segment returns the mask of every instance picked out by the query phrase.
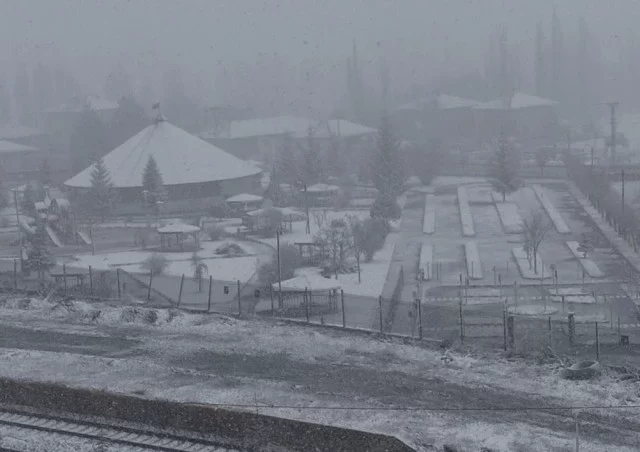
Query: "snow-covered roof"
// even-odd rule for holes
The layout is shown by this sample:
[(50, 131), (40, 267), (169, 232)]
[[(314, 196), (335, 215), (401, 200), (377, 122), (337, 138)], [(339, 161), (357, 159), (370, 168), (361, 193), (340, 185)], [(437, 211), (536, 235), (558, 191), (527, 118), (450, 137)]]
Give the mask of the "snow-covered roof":
[(335, 185), (331, 185), (322, 183), (318, 183), (307, 187), (307, 192), (321, 193), (328, 192), (335, 192), (340, 190), (340, 187), (339, 187)]
[(449, 109), (466, 108), (472, 107), (478, 104), (478, 101), (445, 94), (440, 94), (415, 100), (399, 106), (394, 110), (403, 111), (409, 111), (422, 110), (429, 107), (445, 110)]
[(280, 285), (277, 283), (272, 284), (272, 288), (278, 291), (281, 285), (282, 292), (301, 292), (306, 290), (311, 291), (322, 291), (339, 290), (341, 287), (340, 283), (336, 280), (325, 278), (319, 275), (301, 275), (288, 280), (281, 281)]
[(173, 224), (166, 225), (157, 229), (157, 233), (190, 233), (200, 231), (200, 227), (184, 223), (171, 223)]
[(0, 140), (0, 153), (24, 152), (37, 151), (37, 149), (33, 147), (19, 144), (10, 141)]
[(61, 112), (63, 113), (68, 112), (72, 113), (77, 112), (81, 112), (87, 109), (95, 111), (103, 111), (116, 110), (119, 106), (119, 104), (99, 96), (90, 95), (85, 97), (83, 101), (64, 104), (57, 108), (45, 110), (45, 112)]
[(547, 99), (519, 92), (517, 92), (510, 98), (499, 98), (474, 106), (473, 109), (484, 110), (497, 110), (520, 109), (534, 107), (549, 106), (553, 106), (557, 104), (557, 102), (550, 99)]
[(263, 197), (256, 195), (244, 193), (243, 194), (239, 194), (228, 198), (227, 197), (226, 202), (242, 202), (246, 203), (251, 202), (261, 202), (263, 199)]
[(35, 136), (39, 136), (46, 135), (46, 132), (39, 129), (24, 126), (15, 124), (7, 124), (0, 126), (0, 140), (8, 140), (17, 139)]
[[(115, 187), (141, 187), (143, 172), (150, 156), (154, 156), (165, 185), (174, 185), (229, 180), (259, 174), (261, 169), (233, 156), (203, 140), (179, 128), (164, 120), (158, 120), (107, 154), (103, 159)], [(65, 182), (66, 187), (91, 187), (92, 165)]]
[(308, 136), (310, 127), (313, 132), (313, 136), (319, 138), (327, 138), (331, 136), (350, 137), (376, 133), (376, 129), (371, 128), (345, 120), (333, 119), (323, 121), (315, 119), (291, 116), (277, 116), (229, 122), (228, 130), (210, 130), (200, 136), (205, 139), (214, 139), (218, 138), (233, 139), (267, 136), (274, 136), (288, 134), (295, 138), (303, 138)]

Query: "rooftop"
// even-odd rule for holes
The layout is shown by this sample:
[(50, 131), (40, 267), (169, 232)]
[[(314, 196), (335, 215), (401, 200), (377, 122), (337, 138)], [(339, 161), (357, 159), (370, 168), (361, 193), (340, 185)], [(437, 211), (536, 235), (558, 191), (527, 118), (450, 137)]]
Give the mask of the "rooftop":
[(322, 138), (327, 138), (331, 136), (350, 137), (376, 133), (376, 129), (371, 128), (345, 120), (337, 119), (332, 119), (324, 121), (307, 118), (291, 116), (270, 117), (236, 121), (231, 121), (225, 130), (210, 130), (200, 135), (205, 139), (236, 139), (266, 136), (272, 136), (288, 134), (295, 138), (302, 138), (307, 137), (310, 129), (315, 137)]
[(24, 126), (15, 124), (6, 124), (0, 126), (0, 140), (8, 140), (17, 139), (35, 136), (39, 136), (46, 135), (46, 132), (39, 129)]
[(39, 151), (36, 148), (29, 146), (19, 144), (9, 141), (4, 140), (0, 140), (0, 153), (28, 152), (35, 151)]
[(469, 108), (478, 104), (478, 101), (445, 94), (440, 94), (436, 95), (414, 100), (398, 107), (394, 110), (401, 111), (419, 111), (429, 107), (436, 108), (443, 110), (462, 108)]
[(477, 105), (472, 108), (482, 110), (500, 110), (519, 109), (546, 106), (553, 106), (557, 104), (557, 102), (550, 99), (547, 99), (519, 92), (515, 92), (509, 99), (501, 98), (496, 99), (483, 103)]
[(119, 106), (119, 104), (99, 96), (90, 95), (84, 98), (84, 100), (69, 103), (61, 105), (60, 107), (46, 110), (46, 112), (56, 113), (59, 112), (63, 113), (67, 112), (71, 113), (84, 111), (86, 108), (95, 111), (103, 111), (116, 110)]
[[(162, 119), (150, 125), (106, 155), (103, 159), (105, 165), (109, 172), (114, 186), (120, 188), (142, 186), (142, 174), (150, 156), (154, 156), (165, 185), (175, 185), (208, 182), (235, 179), (259, 174), (261, 170), (253, 165), (237, 158), (166, 121)], [(66, 187), (90, 187), (91, 173), (94, 169), (93, 164), (65, 182)]]

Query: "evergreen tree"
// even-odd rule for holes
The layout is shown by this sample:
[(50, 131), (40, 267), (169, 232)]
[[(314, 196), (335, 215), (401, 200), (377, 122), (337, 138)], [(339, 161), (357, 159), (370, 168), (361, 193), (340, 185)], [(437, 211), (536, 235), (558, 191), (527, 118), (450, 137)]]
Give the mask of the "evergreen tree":
[(6, 83), (5, 77), (0, 77), (0, 124), (8, 123), (11, 119), (11, 101), (9, 93), (10, 91)]
[(47, 159), (45, 158), (41, 163), (38, 170), (37, 193), (37, 199), (44, 199), (46, 196), (46, 187), (50, 187), (52, 182), (51, 177), (51, 169)]
[(70, 139), (70, 151), (72, 163), (72, 172), (77, 173), (86, 168), (94, 162), (100, 159), (110, 151), (107, 129), (95, 111), (87, 110), (80, 115), (74, 126)]
[(322, 163), (319, 157), (317, 148), (315, 144), (313, 129), (309, 126), (307, 138), (307, 145), (303, 149), (303, 156), (302, 173), (304, 180), (307, 185), (315, 184), (323, 178), (323, 172)]
[(36, 200), (36, 192), (31, 184), (27, 184), (24, 190), (23, 190), (20, 202), (20, 211), (24, 214), (35, 218), (36, 216), (35, 204)]
[(109, 173), (104, 163), (103, 159), (99, 159), (94, 165), (91, 175), (91, 186), (86, 196), (86, 204), (87, 210), (97, 216), (103, 221), (109, 216), (113, 208), (115, 201), (115, 192), (110, 177)]
[(108, 130), (110, 147), (112, 149), (120, 145), (149, 125), (149, 120), (143, 108), (131, 97), (124, 97), (120, 100), (118, 109), (114, 113), (112, 118), (108, 126)]
[(546, 89), (545, 85), (546, 81), (545, 64), (544, 52), (545, 46), (545, 42), (542, 25), (539, 21), (537, 24), (535, 54), (535, 85), (536, 95), (542, 97), (546, 96)]
[(301, 177), (294, 153), (291, 137), (287, 134), (284, 138), (280, 152), (276, 157), (272, 174), (273, 176), (275, 174), (280, 182), (284, 182), (292, 184)]
[(33, 112), (32, 97), (29, 74), (25, 64), (20, 64), (17, 71), (14, 89), (14, 96), (16, 104), (18, 108), (18, 119), (21, 124), (25, 125), (29, 125), (33, 124)]
[(373, 181), (376, 188), (381, 192), (389, 193), (395, 196), (401, 193), (404, 182), (403, 167), (400, 159), (398, 142), (393, 132), (392, 126), (389, 119), (386, 115), (382, 117), (381, 124), (378, 130), (377, 143), (377, 151), (373, 161)]
[(506, 195), (515, 191), (521, 186), (521, 182), (518, 176), (518, 165), (512, 149), (507, 142), (506, 138), (502, 134), (494, 157), (488, 177), (494, 190), (502, 194), (504, 202), (506, 199)]
[(162, 176), (154, 158), (150, 155), (147, 163), (144, 169), (143, 174), (142, 187), (143, 185), (143, 200), (145, 207), (151, 207), (156, 214), (159, 208), (159, 204), (165, 199), (165, 195)]
[(53, 99), (54, 85), (52, 75), (48, 67), (40, 61), (36, 66), (33, 72), (33, 99), (39, 110), (43, 110), (54, 106)]
[(37, 271), (39, 279), (43, 279), (45, 272), (54, 266), (55, 266), (55, 260), (47, 245), (47, 237), (45, 229), (45, 221), (38, 221), (34, 234), (27, 237), (27, 258), (23, 265), (26, 271)]

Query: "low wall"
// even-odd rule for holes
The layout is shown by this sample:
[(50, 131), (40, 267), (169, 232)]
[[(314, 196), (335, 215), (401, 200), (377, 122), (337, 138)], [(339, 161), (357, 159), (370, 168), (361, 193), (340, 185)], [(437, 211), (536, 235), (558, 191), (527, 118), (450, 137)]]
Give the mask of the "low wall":
[(203, 405), (185, 404), (163, 400), (154, 400), (125, 395), (39, 382), (29, 382), (0, 378), (0, 403), (7, 405), (18, 405), (40, 410), (50, 410), (61, 416), (65, 413), (87, 416), (94, 416), (138, 424), (148, 425), (156, 428), (189, 431), (198, 434), (211, 435), (240, 447), (268, 451), (335, 451), (410, 452), (415, 450), (396, 438), (383, 435), (286, 419), (247, 412), (235, 411)]

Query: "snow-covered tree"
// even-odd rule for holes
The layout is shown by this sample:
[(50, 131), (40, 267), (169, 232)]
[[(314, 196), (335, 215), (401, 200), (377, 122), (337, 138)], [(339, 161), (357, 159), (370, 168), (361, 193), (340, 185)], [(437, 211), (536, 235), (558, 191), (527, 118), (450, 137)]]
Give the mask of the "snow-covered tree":
[(72, 170), (76, 173), (86, 168), (92, 163), (100, 159), (111, 150), (107, 132), (107, 129), (95, 111), (87, 110), (80, 115), (73, 128), (70, 139), (70, 151), (72, 163)]
[(109, 173), (102, 159), (99, 159), (94, 166), (91, 175), (91, 186), (85, 198), (86, 208), (92, 213), (97, 216), (103, 221), (109, 216), (115, 203), (115, 191), (112, 184)]
[(208, 273), (208, 268), (197, 253), (197, 251), (194, 251), (191, 257), (190, 263), (193, 270), (193, 279), (197, 282), (198, 286), (198, 291), (202, 292), (203, 279)]
[(108, 132), (110, 144), (110, 148), (114, 148), (120, 145), (149, 125), (149, 120), (143, 108), (131, 97), (123, 97), (119, 102), (119, 107), (114, 113), (112, 118), (108, 126)]
[(401, 215), (401, 209), (396, 200), (396, 197), (387, 191), (380, 191), (378, 194), (370, 210), (370, 214), (371, 218), (381, 218), (385, 220), (398, 219)]
[(388, 117), (385, 114), (382, 118), (377, 137), (377, 151), (373, 160), (373, 180), (374, 184), (379, 191), (391, 194), (396, 197), (402, 190), (404, 179), (402, 164), (400, 159), (398, 142), (394, 134), (391, 123)]
[(303, 146), (302, 159), (302, 175), (306, 184), (310, 185), (314, 184), (323, 179), (323, 172), (322, 163), (318, 154), (318, 150), (315, 142), (313, 129), (309, 126), (306, 146)]
[(23, 265), (26, 271), (37, 271), (39, 279), (43, 279), (45, 272), (54, 266), (55, 266), (55, 260), (47, 245), (47, 238), (44, 221), (38, 221), (34, 234), (27, 237), (27, 258)]
[(593, 245), (591, 240), (589, 236), (588, 235), (583, 233), (581, 236), (577, 251), (583, 253), (583, 258), (587, 258), (588, 254), (593, 251)]
[(31, 125), (33, 122), (33, 103), (29, 73), (27, 67), (24, 63), (21, 63), (18, 68), (15, 81), (14, 92), (15, 103), (18, 109), (18, 119), (21, 124), (26, 125)]
[(11, 119), (11, 112), (12, 114), (11, 105), (10, 90), (8, 86), (4, 77), (0, 76), (0, 124), (8, 123)]
[(162, 175), (154, 158), (150, 155), (147, 163), (144, 169), (143, 174), (142, 186), (143, 190), (143, 202), (146, 207), (150, 207), (157, 214), (161, 202), (165, 201), (165, 194)]
[(23, 214), (34, 217), (36, 216), (35, 204), (36, 200), (36, 194), (35, 190), (31, 184), (27, 184), (22, 192), (20, 203), (20, 210)]
[(285, 182), (291, 184), (293, 183), (301, 177), (300, 171), (296, 161), (291, 138), (289, 135), (285, 135), (282, 144), (282, 146), (274, 161), (272, 173), (272, 180), (277, 179), (281, 182)]
[(513, 149), (509, 145), (504, 135), (502, 135), (493, 160), (489, 174), (490, 183), (496, 191), (502, 194), (504, 202), (506, 199), (506, 195), (515, 191), (521, 186), (521, 181), (518, 176), (518, 164)]
[(534, 273), (538, 274), (537, 263), (537, 259), (539, 248), (548, 233), (552, 230), (553, 226), (548, 220), (545, 213), (539, 210), (535, 210), (528, 217), (522, 221), (522, 241), (523, 247), (533, 262)]

